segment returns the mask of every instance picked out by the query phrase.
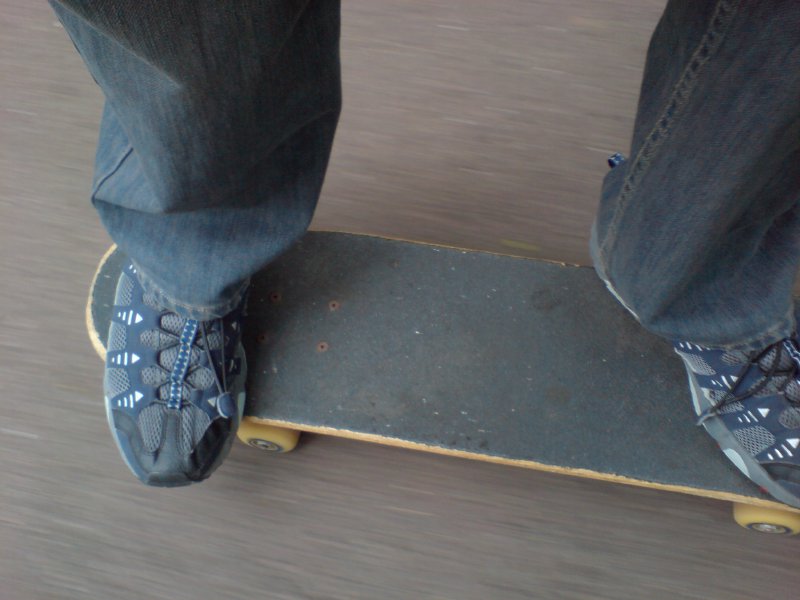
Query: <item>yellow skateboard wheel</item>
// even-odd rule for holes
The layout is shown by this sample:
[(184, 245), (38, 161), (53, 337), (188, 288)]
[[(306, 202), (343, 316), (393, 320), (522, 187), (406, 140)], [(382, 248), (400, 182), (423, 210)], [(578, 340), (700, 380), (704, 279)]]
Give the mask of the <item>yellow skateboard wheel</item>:
[(280, 453), (284, 453), (289, 452), (295, 448), (298, 442), (300, 435), (299, 431), (274, 426), (261, 423), (245, 417), (241, 423), (238, 430), (237, 435), (242, 442), (255, 448), (266, 451)]
[(783, 535), (795, 535), (800, 533), (800, 514), (783, 510), (749, 505), (734, 502), (733, 509), (734, 520), (740, 525), (745, 528), (764, 533)]

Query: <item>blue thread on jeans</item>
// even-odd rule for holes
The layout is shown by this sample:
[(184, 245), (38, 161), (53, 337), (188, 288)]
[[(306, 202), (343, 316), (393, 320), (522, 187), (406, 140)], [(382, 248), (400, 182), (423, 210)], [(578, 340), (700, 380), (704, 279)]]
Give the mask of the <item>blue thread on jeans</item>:
[(609, 273), (612, 267), (608, 262), (610, 244), (616, 240), (619, 223), (632, 193), (658, 149), (669, 136), (670, 128), (691, 95), (696, 85), (700, 70), (720, 46), (735, 13), (737, 3), (720, 0), (717, 4), (707, 30), (683, 72), (662, 114), (635, 157), (623, 183), (615, 213), (608, 230), (600, 253), (606, 257), (606, 268)]

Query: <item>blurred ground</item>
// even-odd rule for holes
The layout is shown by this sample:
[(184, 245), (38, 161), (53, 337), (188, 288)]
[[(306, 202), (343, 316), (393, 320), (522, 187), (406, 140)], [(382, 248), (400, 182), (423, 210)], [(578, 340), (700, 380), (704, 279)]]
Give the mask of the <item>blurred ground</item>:
[[(401, 598), (786, 599), (798, 597), (797, 541), (753, 534), (737, 528), (721, 503), (323, 438), (309, 438), (296, 454), (273, 458), (239, 445), (213, 480), (196, 488), (168, 491), (146, 489), (131, 479), (112, 444), (101, 405), (101, 366), (86, 338), (83, 322), (84, 297), (98, 258), (109, 243), (87, 201), (101, 97), (46, 4), (3, 0), (0, 18), (0, 374), (4, 398), (0, 410), (0, 598), (5, 599)], [(394, 235), (586, 264), (586, 241), (607, 153), (627, 149), (646, 43), (664, 2), (626, 0), (403, 2), (351, 0), (345, 6), (343, 51), (346, 107), (315, 227)]]

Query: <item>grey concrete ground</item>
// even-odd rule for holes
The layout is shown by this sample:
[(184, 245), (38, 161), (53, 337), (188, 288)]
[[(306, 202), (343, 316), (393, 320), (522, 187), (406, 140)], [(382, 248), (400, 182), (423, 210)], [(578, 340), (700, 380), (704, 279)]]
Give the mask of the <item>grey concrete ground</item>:
[[(99, 256), (109, 243), (87, 201), (101, 97), (45, 3), (3, 0), (0, 21), (0, 377), (4, 397), (0, 409), (0, 597), (4, 600), (50, 599), (361, 598), (497, 599), (548, 598), (790, 599), (798, 597), (797, 541), (748, 533), (734, 525), (723, 503), (323, 438), (309, 438), (295, 454), (273, 458), (238, 445), (216, 477), (199, 487), (169, 491), (146, 489), (128, 475), (107, 432), (101, 401), (101, 366), (86, 338), (83, 322), (84, 295)], [(607, 152), (627, 147), (645, 46), (663, 2), (627, 0), (402, 2), (354, 0), (346, 5), (343, 47), (346, 107), (316, 226), (394, 235), (586, 263), (585, 244)]]

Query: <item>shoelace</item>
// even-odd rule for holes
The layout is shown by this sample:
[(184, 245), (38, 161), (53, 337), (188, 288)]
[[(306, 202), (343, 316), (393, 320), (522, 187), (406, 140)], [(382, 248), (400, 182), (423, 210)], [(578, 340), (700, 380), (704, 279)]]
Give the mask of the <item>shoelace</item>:
[[(784, 392), (789, 383), (796, 378), (800, 368), (800, 351), (789, 338), (781, 341), (766, 348), (749, 360), (736, 375), (736, 383), (722, 400), (702, 412), (695, 423), (701, 425), (710, 418), (718, 415), (723, 408), (733, 403), (745, 400), (757, 394), (765, 388), (775, 376), (785, 377), (785, 381), (777, 388), (776, 393), (781, 393), (790, 404), (800, 405), (800, 403), (787, 396)], [(737, 395), (737, 389), (745, 379), (745, 375), (753, 367), (761, 369), (760, 361), (773, 350), (775, 348), (775, 355), (769, 368), (758, 382), (743, 393)], [(780, 369), (783, 357), (788, 354), (790, 361), (788, 369)]]
[[(183, 396), (182, 392), (184, 385), (190, 389), (196, 389), (187, 379), (191, 372), (190, 368), (192, 347), (195, 345), (198, 331), (202, 334), (202, 347), (206, 355), (218, 393), (216, 404), (219, 414), (224, 418), (230, 418), (233, 413), (231, 394), (227, 392), (225, 368), (226, 362), (225, 351), (224, 328), (221, 320), (217, 320), (222, 338), (220, 344), (220, 363), (222, 371), (221, 376), (218, 371), (209, 346), (209, 337), (206, 322), (192, 319), (187, 319), (178, 340), (178, 354), (169, 375), (170, 391), (167, 408), (176, 410), (180, 410), (183, 402)], [(175, 335), (159, 326), (160, 330), (169, 335)]]

